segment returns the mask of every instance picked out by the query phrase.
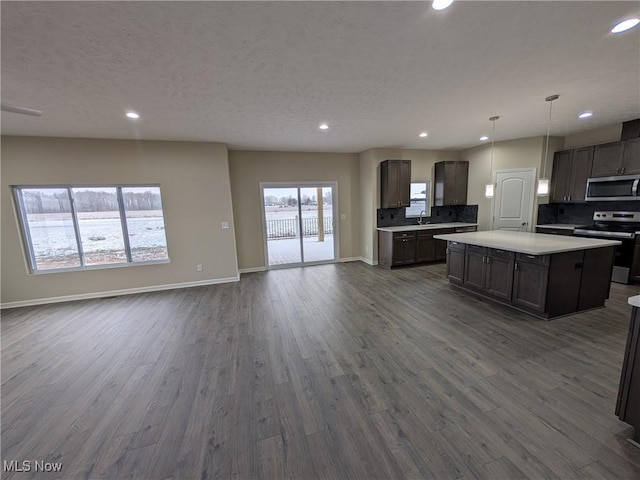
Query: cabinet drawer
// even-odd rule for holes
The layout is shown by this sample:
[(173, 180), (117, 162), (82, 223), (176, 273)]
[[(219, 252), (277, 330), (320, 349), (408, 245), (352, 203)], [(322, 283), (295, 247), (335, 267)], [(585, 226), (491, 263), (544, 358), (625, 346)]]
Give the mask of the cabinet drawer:
[(550, 263), (550, 255), (533, 255), (520, 253), (516, 253), (516, 262), (531, 263), (548, 266)]
[(460, 251), (464, 252), (465, 248), (465, 244), (455, 241), (448, 241), (447, 244), (448, 249), (454, 251)]
[(484, 254), (487, 253), (487, 248), (485, 247), (473, 245), (467, 245), (467, 252), (472, 253)]
[(488, 254), (493, 257), (513, 258), (515, 256), (515, 252), (504, 250), (492, 248), (489, 248), (489, 250)]
[(415, 237), (416, 233), (414, 232), (397, 232), (393, 234), (393, 240), (407, 238), (411, 238)]
[(558, 229), (550, 228), (536, 227), (536, 233), (547, 234), (559, 235), (566, 236), (573, 236), (573, 230), (569, 229)]

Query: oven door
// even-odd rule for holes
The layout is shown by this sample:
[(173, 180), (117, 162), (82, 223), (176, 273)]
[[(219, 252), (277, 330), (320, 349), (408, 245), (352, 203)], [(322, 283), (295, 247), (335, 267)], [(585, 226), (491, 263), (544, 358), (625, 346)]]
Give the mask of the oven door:
[(575, 236), (593, 238), (597, 238), (611, 240), (618, 240), (622, 242), (621, 245), (615, 246), (614, 255), (614, 264), (611, 281), (618, 283), (628, 284), (630, 280), (631, 272), (634, 260), (635, 240), (634, 236), (628, 237), (622, 237), (613, 232), (596, 232), (592, 231), (588, 233), (577, 229), (573, 231)]
[(636, 175), (620, 176), (613, 177), (589, 178), (587, 182), (586, 201), (606, 201), (629, 200), (640, 200), (639, 192), (640, 176)]

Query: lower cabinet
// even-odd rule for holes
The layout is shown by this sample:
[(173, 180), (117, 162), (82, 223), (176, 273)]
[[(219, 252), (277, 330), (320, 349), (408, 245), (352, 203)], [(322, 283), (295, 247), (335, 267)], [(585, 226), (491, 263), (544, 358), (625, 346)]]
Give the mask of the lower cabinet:
[(463, 285), (473, 289), (480, 290), (489, 295), (507, 301), (511, 300), (514, 271), (514, 253), (507, 251), (491, 248), (467, 245), (465, 256), (464, 279)]
[(394, 234), (393, 239), (393, 244), (392, 265), (403, 265), (416, 263), (416, 237), (415, 233), (403, 233), (401, 234)]
[(512, 300), (514, 305), (524, 308), (544, 312), (546, 305), (547, 289), (549, 269), (548, 262), (548, 256), (538, 256), (517, 254), (517, 260), (514, 266), (514, 275)]
[(465, 264), (465, 245), (454, 241), (449, 241), (446, 251), (446, 265), (447, 269), (446, 274), (450, 281), (455, 283), (462, 284), (464, 280)]
[[(434, 235), (453, 233), (457, 230), (450, 228), (431, 228), (423, 230), (397, 231), (396, 232), (378, 231), (378, 264), (388, 268), (392, 267), (446, 260), (447, 256), (447, 241), (433, 239)], [(470, 231), (475, 231), (477, 227), (464, 227)]]
[(613, 263), (614, 248), (610, 247), (566, 252), (549, 255), (531, 255), (449, 241), (447, 253), (447, 275), (450, 282), (542, 317), (547, 318), (555, 317), (602, 306), (609, 295), (611, 271)]

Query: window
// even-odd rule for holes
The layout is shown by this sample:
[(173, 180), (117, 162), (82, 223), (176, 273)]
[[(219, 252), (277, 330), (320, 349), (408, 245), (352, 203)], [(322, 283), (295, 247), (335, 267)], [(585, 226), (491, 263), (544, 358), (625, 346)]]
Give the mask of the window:
[(135, 263), (164, 262), (169, 260), (165, 233), (160, 186), (98, 186), (14, 187), (14, 191), (30, 266), (32, 272), (124, 265)]
[(410, 206), (406, 208), (405, 217), (418, 217), (424, 211), (427, 217), (429, 214), (429, 192), (430, 182), (411, 182), (410, 199)]

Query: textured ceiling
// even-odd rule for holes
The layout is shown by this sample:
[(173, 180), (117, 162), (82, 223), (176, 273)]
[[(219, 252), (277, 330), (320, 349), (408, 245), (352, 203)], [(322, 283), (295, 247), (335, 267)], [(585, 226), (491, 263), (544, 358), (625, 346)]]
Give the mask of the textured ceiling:
[[(44, 110), (41, 118), (2, 113), (2, 133), (16, 135), (203, 141), (224, 142), (231, 148), (270, 150), (358, 152), (374, 147), (443, 149), (475, 146), (481, 134), (490, 134), (492, 115), (501, 115), (496, 125), (496, 140), (546, 135), (549, 94), (561, 95), (553, 105), (552, 135), (565, 135), (640, 117), (640, 27), (620, 35), (609, 34), (610, 27), (619, 20), (638, 13), (639, 2), (456, 2), (447, 10), (436, 12), (428, 2), (395, 2), (1, 2), (2, 102)], [(122, 116), (127, 108), (139, 111), (143, 118), (134, 123)], [(578, 112), (594, 110), (591, 120), (577, 120)], [(326, 132), (317, 128), (323, 121), (331, 126)], [(430, 132), (427, 138), (418, 138), (420, 131)]]

